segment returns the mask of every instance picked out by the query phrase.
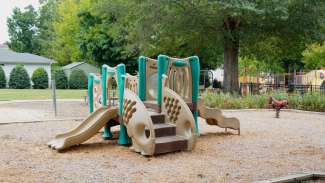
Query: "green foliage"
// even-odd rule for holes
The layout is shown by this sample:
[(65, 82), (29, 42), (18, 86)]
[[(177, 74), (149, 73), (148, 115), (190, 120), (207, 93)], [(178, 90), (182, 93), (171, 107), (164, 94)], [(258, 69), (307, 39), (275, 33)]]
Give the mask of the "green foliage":
[[(181, 57), (187, 55), (197, 54), (201, 59), (203, 65), (209, 65), (218, 61), (220, 56), (224, 52), (225, 79), (224, 84), (228, 91), (234, 89), (238, 89), (237, 67), (238, 53), (242, 56), (253, 56), (258, 60), (264, 60), (271, 65), (275, 62), (279, 62), (283, 60), (287, 62), (301, 60), (301, 52), (304, 48), (305, 43), (315, 40), (321, 39), (325, 29), (321, 28), (324, 17), (324, 2), (320, 0), (301, 0), (297, 1), (285, 0), (281, 1), (277, 0), (262, 1), (240, 0), (216, 0), (206, 1), (196, 0), (190, 1), (186, 0), (172, 1), (153, 1), (145, 0), (143, 1), (133, 1), (124, 5), (121, 9), (125, 8), (129, 10), (116, 13), (116, 15), (125, 14), (121, 20), (121, 25), (130, 25), (130, 38), (135, 44), (139, 45), (141, 51), (148, 55), (155, 55), (159, 53), (164, 53), (175, 56)], [(110, 7), (111, 0), (106, 0), (99, 9), (102, 14), (110, 14), (116, 12), (112, 9), (119, 6), (114, 6)], [(231, 66), (226, 68), (226, 64)], [(121, 3), (124, 1), (116, 1)], [(133, 23), (125, 23), (130, 21)]]
[(302, 96), (296, 95), (292, 95), (288, 97), (289, 104), (290, 108), (298, 109), (303, 110), (312, 111), (325, 112), (325, 96), (322, 94), (318, 92), (314, 92), (312, 93), (308, 93)]
[(221, 94), (216, 93), (212, 93), (206, 92), (203, 96), (205, 104), (210, 107), (220, 108), (225, 109), (238, 109), (259, 108), (263, 108), (267, 107), (268, 97), (269, 96), (263, 95), (255, 95), (257, 96), (249, 95), (244, 97), (238, 96), (232, 96), (234, 95), (219, 93)]
[(15, 89), (26, 89), (30, 88), (30, 79), (28, 74), (25, 68), (21, 65), (18, 65), (11, 71), (10, 76), (9, 83), (9, 87)]
[(69, 80), (69, 88), (72, 89), (86, 89), (87, 87), (87, 77), (85, 73), (84, 72), (84, 71), (77, 69), (79, 70), (73, 70), (70, 75)]
[(39, 33), (38, 37), (39, 39), (41, 50), (40, 49), (41, 55), (51, 58), (54, 58), (53, 55), (52, 43), (55, 41), (54, 22), (59, 20), (58, 19), (57, 7), (60, 0), (41, 0), (40, 3), (41, 5), (39, 9), (39, 14), (38, 18), (39, 26), (38, 24)]
[(5, 88), (6, 86), (6, 78), (5, 73), (2, 67), (0, 65), (0, 88)]
[(59, 69), (54, 71), (54, 75), (56, 87), (58, 89), (67, 89), (68, 87), (68, 79), (65, 73), (62, 69)]
[(203, 94), (203, 98), (206, 105), (213, 108), (230, 109), (252, 109), (269, 108), (268, 99), (271, 96), (276, 99), (279, 100), (287, 99), (289, 103), (289, 108), (301, 110), (325, 112), (325, 95), (318, 92), (308, 93), (304, 95), (288, 95), (284, 92), (278, 92), (260, 95), (235, 96), (226, 94), (211, 93), (207, 92)]
[(315, 43), (308, 46), (306, 50), (302, 53), (304, 62), (307, 69), (318, 69), (322, 67), (325, 67), (325, 41), (321, 44)]
[(44, 68), (40, 68), (36, 69), (33, 73), (32, 78), (31, 77), (33, 84), (33, 88), (36, 89), (44, 89), (48, 88), (49, 84), (49, 81), (48, 74)]
[(27, 52), (32, 53), (39, 54), (40, 50), (39, 39), (38, 41), (37, 34), (38, 21), (37, 18), (37, 13), (31, 5), (26, 7), (23, 11), (18, 8), (14, 8), (12, 16), (7, 19), (8, 31), (10, 41), (8, 45), (13, 50), (19, 52)]
[(53, 22), (53, 26), (55, 38), (51, 43), (53, 58), (58, 61), (60, 65), (65, 65), (72, 62), (81, 59), (81, 51), (80, 53), (78, 38), (80, 30), (78, 18), (77, 14), (80, 9), (81, 3), (88, 2), (88, 0), (78, 2), (74, 0), (60, 0), (57, 6), (57, 12), (58, 18)]
[[(133, 72), (136, 68), (136, 57), (141, 54), (151, 57), (155, 57), (160, 53), (178, 57), (186, 57), (190, 55), (198, 55), (201, 62), (201, 68), (208, 69), (215, 68), (223, 63), (225, 70), (224, 88), (228, 91), (233, 89), (238, 90), (238, 58), (247, 59), (255, 62), (247, 64), (254, 69), (275, 72), (283, 71), (283, 67), (294, 64), (302, 65), (302, 57), (301, 52), (310, 44), (324, 39), (324, 32), (325, 2), (321, 0), (264, 0), (260, 1), (242, 0), (179, 0), (175, 1), (127, 0), (42, 0), (38, 18), (36, 12), (30, 8), (23, 12), (16, 8), (8, 21), (10, 40), (10, 47), (17, 51), (22, 50), (28, 52), (37, 53), (41, 45), (40, 53), (57, 61), (62, 65), (82, 59), (98, 65), (107, 64), (112, 66), (121, 62), (126, 64), (127, 72)], [(313, 61), (311, 65), (308, 60), (318, 60), (319, 56), (315, 59), (309, 56), (307, 48), (304, 58), (307, 68), (319, 67), (319, 61)], [(313, 51), (315, 56), (318, 51)]]
[(137, 53), (131, 53), (127, 52), (125, 47), (127, 43), (125, 38), (127, 34), (127, 32), (120, 31), (118, 37), (113, 37), (112, 35), (113, 33), (106, 30), (110, 30), (115, 21), (114, 16), (107, 17), (103, 17), (96, 15), (90, 11), (80, 11), (78, 16), (80, 23), (80, 49), (83, 54), (83, 58), (94, 61), (98, 65), (106, 64), (114, 66), (122, 62), (128, 66), (133, 66), (133, 69), (131, 69), (131, 72), (137, 69), (137, 65), (131, 65), (128, 63), (132, 62), (136, 63), (136, 59)]

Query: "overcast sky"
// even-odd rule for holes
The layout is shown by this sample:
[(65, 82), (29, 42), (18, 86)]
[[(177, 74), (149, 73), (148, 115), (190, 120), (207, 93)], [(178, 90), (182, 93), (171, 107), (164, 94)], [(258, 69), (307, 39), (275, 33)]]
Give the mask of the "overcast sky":
[(7, 18), (12, 14), (12, 10), (16, 7), (23, 8), (31, 4), (32, 5), (37, 9), (39, 6), (39, 0), (0, 0), (0, 43), (2, 43), (9, 40), (8, 35), (7, 22)]

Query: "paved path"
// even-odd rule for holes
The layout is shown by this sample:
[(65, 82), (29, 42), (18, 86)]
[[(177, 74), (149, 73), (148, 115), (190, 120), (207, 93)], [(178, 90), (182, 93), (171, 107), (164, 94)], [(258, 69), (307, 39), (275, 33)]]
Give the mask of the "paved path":
[(53, 107), (51, 101), (47, 100), (43, 100), (41, 101), (17, 101), (13, 102), (11, 101), (6, 103), (1, 101), (0, 106), (0, 124), (16, 123), (49, 121), (54, 120), (54, 121), (67, 120), (76, 120), (74, 119), (80, 120), (84, 118), (88, 115), (88, 108), (86, 104), (82, 101), (78, 100), (59, 100), (57, 103), (58, 115), (55, 117)]

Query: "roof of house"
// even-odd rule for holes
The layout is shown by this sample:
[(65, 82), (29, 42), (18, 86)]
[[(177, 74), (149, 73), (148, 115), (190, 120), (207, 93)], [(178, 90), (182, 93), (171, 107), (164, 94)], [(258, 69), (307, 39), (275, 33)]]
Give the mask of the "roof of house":
[(73, 68), (80, 65), (86, 63), (84, 62), (75, 62), (71, 63), (67, 65), (66, 65), (63, 67), (61, 68), (64, 70), (72, 69)]
[(9, 49), (10, 48), (0, 47), (0, 63), (4, 63), (23, 64), (49, 64), (56, 63), (55, 61), (44, 57), (28, 53), (21, 53), (15, 52)]
[(92, 65), (85, 62), (75, 62), (71, 63), (67, 65), (66, 65), (63, 67), (61, 68), (64, 70), (68, 70), (83, 64), (86, 64), (92, 67), (95, 67), (96, 69), (96, 67)]

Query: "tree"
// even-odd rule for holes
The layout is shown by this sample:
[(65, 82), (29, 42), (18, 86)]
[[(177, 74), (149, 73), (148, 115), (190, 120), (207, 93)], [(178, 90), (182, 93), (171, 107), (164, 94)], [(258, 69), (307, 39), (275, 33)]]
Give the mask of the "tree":
[[(160, 52), (178, 56), (185, 54), (197, 53), (203, 62), (212, 55), (217, 55), (223, 52), (224, 66), (224, 83), (223, 87), (226, 92), (239, 92), (238, 73), (238, 59), (239, 55), (246, 56), (256, 56), (258, 60), (263, 60), (268, 54), (260, 55), (258, 51), (263, 48), (252, 49), (254, 45), (263, 44), (268, 40), (273, 40), (271, 46), (276, 48), (281, 51), (277, 58), (279, 60), (298, 60), (302, 57), (299, 55), (304, 48), (304, 44), (316, 40), (321, 39), (322, 31), (322, 21), (324, 18), (324, 2), (320, 0), (299, 0), (295, 1), (287, 0), (264, 0), (260, 1), (242, 0), (203, 0), (154, 1), (145, 0), (141, 1), (133, 1), (133, 4), (127, 3), (126, 4), (133, 7), (134, 11), (127, 11), (127, 20), (135, 21), (132, 25), (134, 35), (132, 38), (140, 45), (140, 49), (150, 53), (156, 54)], [(106, 13), (111, 13), (107, 5), (102, 7), (108, 10)], [(248, 47), (241, 52), (240, 49)], [(178, 50), (183, 50), (176, 54)], [(204, 54), (207, 53), (208, 57)]]
[(13, 15), (7, 19), (8, 31), (10, 41), (8, 45), (13, 50), (19, 52), (26, 52), (30, 53), (39, 54), (40, 52), (40, 48), (39, 41), (37, 37), (38, 31), (38, 21), (37, 17), (38, 15), (33, 6), (29, 5), (23, 11), (16, 7), (13, 11)]
[(315, 43), (308, 46), (306, 50), (302, 53), (304, 62), (305, 64), (305, 68), (310, 69), (318, 69), (324, 67), (325, 67), (325, 41), (321, 44)]
[(40, 44), (40, 54), (47, 57), (51, 58), (55, 58), (52, 56), (54, 51), (51, 44), (55, 41), (54, 22), (58, 21), (58, 14), (57, 10), (58, 6), (60, 0), (40, 0), (41, 5), (39, 9), (39, 18), (38, 16), (39, 26), (38, 24), (39, 33), (38, 37)]
[(21, 65), (17, 65), (17, 67), (16, 65), (12, 71), (11, 70), (9, 82), (9, 87), (15, 89), (26, 89), (30, 88), (30, 79), (28, 74), (25, 68)]
[(48, 75), (45, 69), (43, 68), (39, 68), (35, 70), (32, 75), (33, 88), (36, 89), (44, 89), (48, 88), (49, 84), (49, 83), (48, 79), (49, 81)]
[(0, 65), (0, 88), (5, 88), (6, 86), (6, 78), (5, 73), (2, 67)]
[(137, 69), (137, 65), (131, 62), (135, 63), (139, 52), (128, 52), (125, 48), (127, 44), (126, 39), (127, 32), (119, 29), (118, 36), (114, 37), (113, 32), (109, 31), (113, 26), (115, 19), (113, 15), (111, 15), (108, 17), (96, 15), (89, 11), (82, 11), (78, 14), (80, 25), (80, 29), (81, 31), (79, 39), (80, 39), (80, 49), (84, 58), (94, 62), (98, 65), (107, 64), (111, 66), (115, 66), (120, 63), (126, 64), (129, 70), (133, 73)]
[(80, 47), (78, 38), (80, 31), (78, 16), (77, 16), (80, 9), (80, 4), (85, 2), (85, 0), (79, 2), (75, 0), (60, 0), (57, 6), (57, 19), (53, 23), (54, 34), (55, 38), (51, 43), (52, 55), (55, 60), (61, 65), (65, 65), (72, 62), (79, 60), (81, 57)]

